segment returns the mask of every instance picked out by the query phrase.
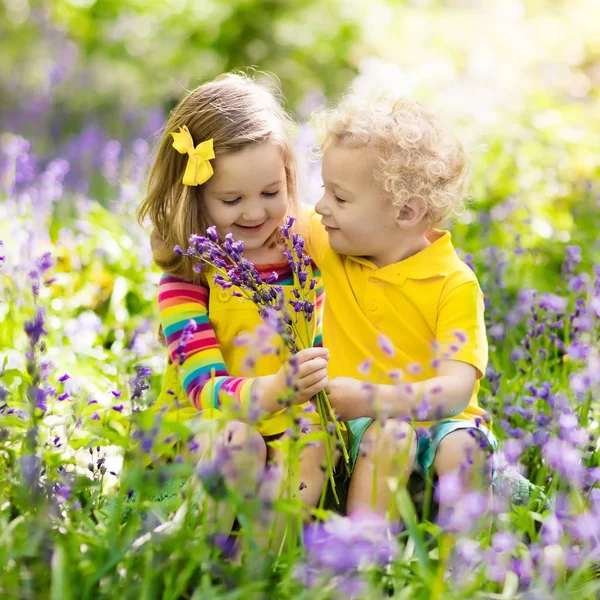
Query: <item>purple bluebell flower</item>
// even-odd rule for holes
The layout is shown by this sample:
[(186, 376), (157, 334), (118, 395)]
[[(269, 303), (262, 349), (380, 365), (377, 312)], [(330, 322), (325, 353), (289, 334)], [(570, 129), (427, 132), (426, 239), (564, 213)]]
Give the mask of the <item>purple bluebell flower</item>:
[(595, 542), (597, 545), (600, 540), (600, 520), (597, 515), (594, 514), (589, 511), (585, 511), (574, 517), (571, 521), (567, 523), (567, 528), (571, 536), (577, 540), (585, 542)]
[(193, 338), (194, 334), (197, 330), (198, 326), (194, 319), (190, 319), (185, 326), (180, 339), (178, 345), (176, 352), (180, 366), (184, 362), (186, 357), (185, 353), (187, 345)]
[(555, 514), (550, 513), (543, 521), (541, 532), (541, 539), (545, 545), (554, 544), (560, 544), (564, 533), (563, 527), (560, 521)]
[(140, 399), (145, 391), (149, 388), (148, 380), (152, 374), (151, 368), (143, 366), (138, 366), (136, 369), (136, 374), (130, 381), (130, 385), (132, 389), (131, 399)]
[(539, 303), (539, 307), (553, 313), (560, 314), (564, 313), (566, 311), (568, 304), (568, 298), (558, 296), (554, 294), (546, 293), (540, 298)]
[(218, 500), (225, 498), (227, 495), (227, 485), (223, 471), (225, 465), (230, 459), (230, 453), (226, 446), (219, 444), (214, 458), (210, 461), (203, 461), (196, 467), (196, 473), (207, 492), (214, 498)]
[(42, 465), (43, 464), (39, 456), (23, 453), (20, 458), (20, 467), (23, 480), (30, 489), (37, 489)]
[(359, 567), (385, 565), (397, 557), (399, 549), (397, 542), (390, 531), (390, 526), (382, 516), (369, 513), (358, 513), (348, 517), (335, 516), (326, 522), (311, 525), (306, 528), (304, 536), (308, 564), (318, 570), (321, 574), (342, 575), (355, 573)]
[(506, 531), (498, 531), (492, 536), (491, 545), (495, 552), (500, 553), (509, 553), (513, 551), (517, 543), (517, 541), (514, 535)]
[(413, 410), (415, 417), (417, 421), (426, 421), (431, 413), (432, 406), (427, 397), (424, 395), (419, 404)]
[(39, 387), (33, 387), (32, 391), (34, 398), (35, 403), (35, 407), (46, 413), (47, 408), (47, 404), (46, 400), (48, 395), (47, 390)]
[(284, 225), (280, 226), (280, 229), (285, 239), (290, 239), (290, 232), (294, 224), (296, 219), (292, 217), (288, 217), (285, 222)]
[(47, 335), (47, 332), (45, 328), (44, 309), (40, 307), (37, 310), (33, 320), (25, 322), (24, 327), (26, 333), (29, 338), (31, 347), (35, 347), (43, 335)]
[(582, 463), (582, 457), (580, 451), (573, 447), (568, 443), (557, 438), (550, 438), (544, 446), (542, 450), (542, 454), (551, 468), (556, 470), (559, 474), (577, 488), (581, 488), (584, 482), (585, 476), (585, 469)]
[(220, 240), (219, 239), (216, 226), (212, 226), (207, 229), (207, 237), (213, 242), (217, 242)]
[(50, 252), (46, 252), (40, 257), (36, 261), (35, 265), (38, 273), (42, 276), (53, 266), (54, 262)]
[(379, 334), (377, 337), (378, 346), (387, 356), (392, 357), (396, 354), (396, 350), (393, 344), (389, 338), (383, 334)]
[(55, 485), (54, 491), (57, 502), (60, 504), (67, 502), (71, 499), (72, 494), (72, 490), (70, 486), (65, 483), (59, 483)]
[(151, 436), (143, 436), (140, 445), (141, 449), (145, 454), (149, 454), (151, 452), (154, 445), (154, 440), (155, 438)]

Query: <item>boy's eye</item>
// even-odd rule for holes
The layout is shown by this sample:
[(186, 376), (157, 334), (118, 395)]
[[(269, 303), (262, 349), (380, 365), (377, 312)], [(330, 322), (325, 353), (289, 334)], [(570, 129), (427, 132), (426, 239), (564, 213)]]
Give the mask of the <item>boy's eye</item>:
[(278, 191), (270, 192), (263, 192), (263, 195), (267, 197), (272, 197), (276, 196), (279, 192), (281, 190), (276, 190)]

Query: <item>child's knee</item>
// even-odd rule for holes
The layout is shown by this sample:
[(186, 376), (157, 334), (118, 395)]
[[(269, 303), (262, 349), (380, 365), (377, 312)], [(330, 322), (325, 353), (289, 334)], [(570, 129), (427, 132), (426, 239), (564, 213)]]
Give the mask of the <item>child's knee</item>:
[(439, 443), (437, 447), (434, 462), (434, 468), (437, 475), (442, 475), (456, 470), (471, 471), (476, 467), (482, 468), (487, 464), (488, 452), (482, 448), (481, 438), (482, 434), (473, 429), (461, 429), (452, 432), (445, 436)]
[(413, 460), (416, 453), (416, 438), (414, 429), (409, 423), (392, 419), (387, 419), (379, 428), (376, 423), (372, 423), (366, 431), (361, 444), (361, 453), (370, 455), (373, 451), (377, 454), (386, 454), (393, 453), (397, 455), (401, 453), (405, 454)]
[(267, 457), (267, 448), (265, 440), (257, 430), (249, 424), (239, 421), (229, 421), (225, 426), (223, 433), (223, 442), (230, 450), (237, 451), (253, 457), (261, 464), (265, 464)]

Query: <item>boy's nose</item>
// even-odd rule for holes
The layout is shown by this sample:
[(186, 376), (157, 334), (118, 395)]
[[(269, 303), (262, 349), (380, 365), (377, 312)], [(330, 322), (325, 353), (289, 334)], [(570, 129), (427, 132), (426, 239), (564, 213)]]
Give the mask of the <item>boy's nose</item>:
[(316, 203), (315, 208), (316, 213), (322, 216), (326, 214), (327, 210), (325, 198), (323, 197)]

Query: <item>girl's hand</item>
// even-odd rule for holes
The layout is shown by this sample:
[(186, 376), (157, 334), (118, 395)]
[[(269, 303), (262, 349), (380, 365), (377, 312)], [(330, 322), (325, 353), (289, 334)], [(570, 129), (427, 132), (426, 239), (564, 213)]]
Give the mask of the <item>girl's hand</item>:
[(302, 404), (308, 401), (319, 392), (324, 389), (328, 382), (327, 367), (329, 356), (329, 350), (322, 348), (310, 348), (300, 351), (284, 364), (275, 375), (258, 377), (256, 381), (254, 391), (262, 408), (270, 415), (282, 409), (282, 404), (277, 400), (286, 399), (290, 396), (290, 388), (293, 388), (292, 404)]
[(328, 382), (328, 376), (327, 369), (329, 357), (328, 349), (321, 348), (309, 348), (300, 351), (286, 362), (281, 368), (278, 375), (283, 378), (283, 391), (285, 395), (289, 394), (290, 386), (295, 391), (291, 404), (303, 404), (325, 388)]

